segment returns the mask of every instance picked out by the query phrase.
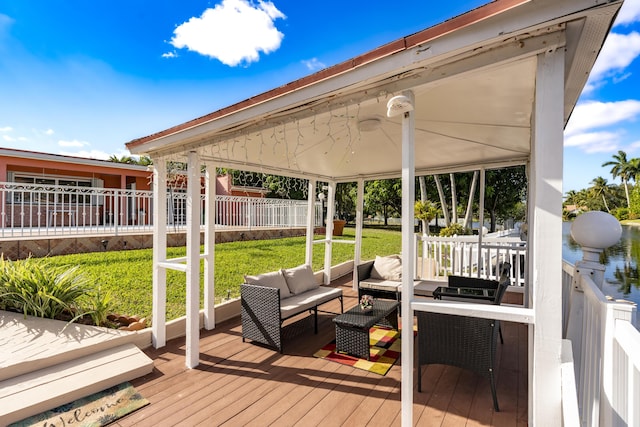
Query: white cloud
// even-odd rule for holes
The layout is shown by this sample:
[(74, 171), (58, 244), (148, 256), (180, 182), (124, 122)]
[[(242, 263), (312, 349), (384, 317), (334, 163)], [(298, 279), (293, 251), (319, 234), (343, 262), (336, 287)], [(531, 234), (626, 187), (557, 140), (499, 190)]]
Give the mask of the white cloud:
[(572, 137), (590, 130), (615, 125), (627, 121), (635, 121), (640, 114), (640, 101), (634, 100), (624, 100), (626, 101), (608, 102), (590, 101), (578, 104), (575, 108), (565, 130), (565, 138)]
[(205, 10), (200, 17), (193, 17), (176, 28), (170, 43), (178, 49), (185, 48), (205, 56), (217, 59), (229, 66), (235, 66), (239, 64), (248, 64), (258, 60), (260, 52), (269, 53), (278, 49), (284, 36), (274, 25), (275, 18), (286, 18), (271, 1), (259, 1), (257, 5), (245, 0), (223, 0), (221, 4)]
[(604, 132), (590, 132), (577, 134), (566, 137), (564, 143), (564, 147), (578, 147), (587, 153), (606, 152), (612, 152), (619, 148), (621, 138), (619, 133), (602, 131)]
[(9, 142), (15, 142), (16, 140), (16, 139), (8, 135), (3, 135), (2, 137), (4, 141)]
[(170, 51), (172, 52), (168, 52), (161, 54), (162, 58), (174, 58), (178, 57), (178, 55), (176, 51)]
[(303, 60), (302, 62), (309, 70), (314, 71), (326, 68), (326, 65), (318, 60), (316, 57), (313, 58), (309, 60)]
[(60, 140), (59, 142), (58, 140), (58, 145), (62, 147), (82, 147), (90, 145), (88, 142), (81, 141), (75, 140), (68, 141), (64, 140)]
[(53, 135), (54, 133), (55, 132), (51, 129), (46, 129), (48, 130), (44, 131), (44, 134), (47, 135)]
[(4, 127), (0, 127), (0, 132), (10, 132), (14, 129), (12, 127), (8, 126)]
[(640, 21), (640, 0), (625, 0), (625, 1), (616, 19), (614, 26), (625, 25)]
[(590, 80), (596, 80), (606, 77), (610, 74), (618, 72), (623, 72), (640, 53), (640, 34), (635, 31), (627, 34), (610, 33), (595, 63), (590, 75)]
[(78, 157), (103, 160), (109, 160), (110, 154), (100, 150), (81, 150), (76, 152), (64, 151), (60, 151), (59, 154), (64, 155)]

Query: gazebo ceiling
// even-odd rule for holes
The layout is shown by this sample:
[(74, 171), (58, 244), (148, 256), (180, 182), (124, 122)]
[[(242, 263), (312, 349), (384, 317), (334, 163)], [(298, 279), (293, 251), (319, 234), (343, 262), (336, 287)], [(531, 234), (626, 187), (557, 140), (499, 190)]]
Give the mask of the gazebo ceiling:
[(163, 132), (130, 142), (127, 146), (132, 153), (181, 160), (190, 151), (197, 151), (203, 161), (210, 161), (217, 166), (285, 175), (336, 181), (399, 176), (401, 168), (401, 116), (387, 118), (387, 100), (407, 90), (415, 95), (415, 156), (416, 174), (428, 174), (451, 170), (465, 170), (528, 162), (532, 144), (531, 130), (536, 88), (537, 56), (556, 49), (566, 49), (565, 80), (565, 124), (576, 102), (620, 3), (567, 11), (567, 4), (577, 5), (587, 3), (580, 0), (524, 2), (512, 1), (494, 2), (432, 28), (259, 96)]

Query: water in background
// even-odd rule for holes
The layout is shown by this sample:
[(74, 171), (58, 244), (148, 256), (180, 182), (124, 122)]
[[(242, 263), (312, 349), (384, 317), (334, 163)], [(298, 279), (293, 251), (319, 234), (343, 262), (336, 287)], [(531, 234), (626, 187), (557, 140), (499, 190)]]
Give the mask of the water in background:
[[(623, 225), (621, 238), (619, 243), (605, 250), (601, 257), (601, 262), (607, 267), (604, 274), (606, 282), (603, 286), (603, 293), (617, 299), (623, 298), (640, 304), (640, 274), (639, 270), (640, 250), (640, 227)], [(563, 259), (573, 264), (582, 258), (582, 252), (580, 247), (570, 236), (571, 222), (563, 222), (563, 246), (562, 251)]]

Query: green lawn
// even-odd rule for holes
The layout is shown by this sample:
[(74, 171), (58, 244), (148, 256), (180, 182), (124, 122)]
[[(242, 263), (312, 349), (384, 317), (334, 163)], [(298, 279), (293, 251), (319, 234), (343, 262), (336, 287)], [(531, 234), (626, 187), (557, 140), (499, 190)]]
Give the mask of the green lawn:
[[(89, 253), (50, 257), (49, 262), (54, 265), (80, 266), (80, 270), (113, 296), (113, 311), (120, 314), (137, 315), (150, 319), (152, 308), (152, 249), (111, 252)], [(245, 274), (259, 274), (282, 268), (289, 268), (305, 263), (305, 237), (292, 238), (224, 243), (215, 245), (215, 270), (216, 302), (221, 301), (229, 292), (232, 298), (239, 297), (239, 290)], [(371, 259), (378, 255), (386, 255), (400, 252), (401, 242), (401, 232), (381, 229), (373, 229), (365, 228), (363, 232), (362, 259)], [(183, 272), (167, 271), (167, 319), (173, 319), (185, 315), (185, 276)], [(354, 244), (333, 243), (332, 265), (353, 259)], [(325, 244), (315, 244), (313, 250), (313, 270), (317, 271), (323, 269)], [(169, 248), (167, 257), (171, 258), (185, 255), (185, 248)], [(346, 228), (342, 239), (353, 240), (355, 232), (354, 228)]]

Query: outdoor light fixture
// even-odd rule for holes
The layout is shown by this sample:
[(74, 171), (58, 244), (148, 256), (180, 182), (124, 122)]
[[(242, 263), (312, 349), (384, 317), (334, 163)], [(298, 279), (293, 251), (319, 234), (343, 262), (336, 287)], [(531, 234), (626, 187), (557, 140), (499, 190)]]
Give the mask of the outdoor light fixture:
[(101, 240), (101, 243), (105, 251), (107, 248), (108, 244), (108, 240)]
[(591, 211), (579, 215), (573, 222), (571, 228), (571, 235), (576, 242), (582, 246), (585, 261), (590, 254), (589, 260), (594, 261), (599, 261), (599, 254), (603, 249), (614, 245), (619, 241), (622, 233), (622, 229), (618, 220), (613, 216), (605, 212), (599, 211)]
[(582, 248), (583, 258), (575, 263), (576, 272), (584, 272), (590, 274), (591, 278), (598, 288), (602, 289), (604, 278), (605, 265), (600, 263), (600, 256), (604, 249), (617, 243), (620, 239), (622, 233), (622, 229), (618, 220), (613, 216), (605, 212), (599, 211), (591, 211), (582, 214), (575, 219), (571, 227), (571, 236)]
[(381, 124), (381, 120), (377, 118), (366, 118), (368, 119), (363, 119), (358, 122), (358, 130), (362, 132), (369, 132), (377, 130), (380, 126)]
[(413, 105), (411, 101), (407, 96), (403, 95), (393, 96), (388, 102), (387, 105), (387, 116), (392, 117), (411, 111), (414, 109)]

